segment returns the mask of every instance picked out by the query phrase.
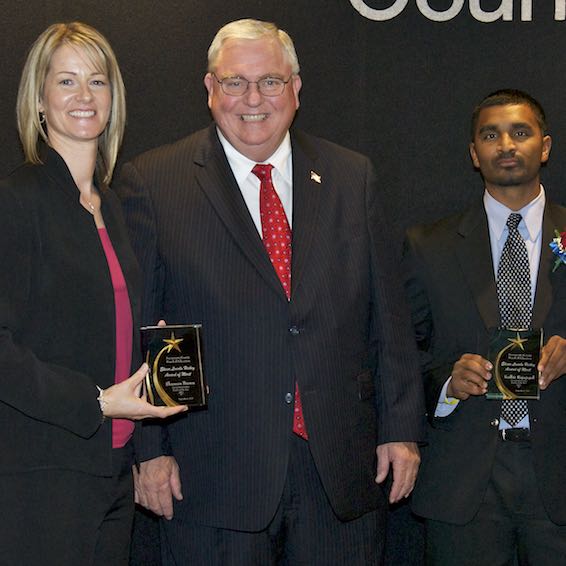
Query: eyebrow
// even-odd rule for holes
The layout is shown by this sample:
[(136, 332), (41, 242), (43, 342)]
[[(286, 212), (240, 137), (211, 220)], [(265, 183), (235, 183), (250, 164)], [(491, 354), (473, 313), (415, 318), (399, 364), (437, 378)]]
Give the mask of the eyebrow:
[[(268, 73), (266, 74), (261, 76), (256, 80), (261, 80), (265, 79), (272, 78), (282, 79), (284, 75), (283, 75), (279, 73)], [(227, 75), (221, 80), (232, 78), (236, 78), (250, 81), (249, 80), (248, 78), (244, 76), (239, 74), (234, 74), (236, 75)]]
[(497, 129), (498, 128), (494, 125), (485, 125), (481, 127), (480, 127), (478, 131), (478, 133), (482, 133), (490, 131), (496, 131)]
[[(478, 132), (481, 133), (487, 132), (498, 131), (499, 127), (494, 124), (487, 124), (479, 128)], [(523, 122), (517, 122), (511, 124), (512, 129), (519, 129), (523, 128), (528, 129), (533, 129), (533, 126), (531, 124)]]
[[(78, 73), (74, 71), (66, 70), (61, 70), (63, 71), (58, 71), (54, 74), (59, 75), (64, 74), (76, 76)], [(104, 75), (106, 75), (106, 73), (102, 71), (96, 71), (94, 72), (89, 74), (89, 76)]]

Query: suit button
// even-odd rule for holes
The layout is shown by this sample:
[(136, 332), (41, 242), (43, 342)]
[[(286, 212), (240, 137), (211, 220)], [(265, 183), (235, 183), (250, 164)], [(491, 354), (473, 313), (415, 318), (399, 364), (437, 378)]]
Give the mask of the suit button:
[(499, 419), (492, 419), (494, 420), (490, 421), (490, 426), (494, 427), (498, 427), (499, 425)]
[(285, 396), (285, 401), (287, 404), (291, 404), (293, 400), (293, 396), (292, 393), (288, 392)]
[(289, 332), (294, 336), (296, 336), (300, 334), (300, 330), (295, 326), (293, 326), (289, 328)]

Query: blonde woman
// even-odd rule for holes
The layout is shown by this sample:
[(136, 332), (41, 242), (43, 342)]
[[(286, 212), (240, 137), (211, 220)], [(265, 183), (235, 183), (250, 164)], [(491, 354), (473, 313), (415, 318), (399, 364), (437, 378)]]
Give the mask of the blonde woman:
[(81, 564), (127, 565), (133, 509), (131, 419), (169, 416), (184, 409), (153, 408), (139, 394), (146, 366), (140, 366), (137, 337), (140, 276), (134, 256), (129, 246), (117, 197), (108, 189), (125, 125), (124, 87), (114, 53), (105, 38), (90, 26), (78, 22), (52, 25), (40, 35), (31, 48), (21, 78), (17, 104), (18, 129), (27, 162), (0, 184), (0, 455), (0, 509), (3, 513), (0, 539), (4, 564), (76, 565)]

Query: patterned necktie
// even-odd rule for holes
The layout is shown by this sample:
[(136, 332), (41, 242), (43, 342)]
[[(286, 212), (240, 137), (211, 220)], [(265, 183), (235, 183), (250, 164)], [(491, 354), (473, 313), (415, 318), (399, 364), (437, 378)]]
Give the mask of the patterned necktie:
[[(260, 212), (263, 242), (272, 264), (289, 301), (291, 294), (291, 230), (281, 201), (274, 188), (271, 175), (272, 164), (257, 164), (251, 171), (260, 179)], [(306, 440), (308, 436), (305, 425), (298, 384), (295, 384), (293, 432)]]
[[(531, 286), (529, 260), (525, 243), (518, 230), (518, 226), (522, 218), (519, 213), (511, 213), (506, 221), (509, 233), (502, 252), (498, 268), (497, 279), (497, 291), (499, 303), (501, 326), (509, 328), (529, 328), (531, 321), (532, 308), (531, 301)], [(528, 408), (526, 400), (505, 400), (502, 403), (501, 416), (512, 428), (528, 414)]]

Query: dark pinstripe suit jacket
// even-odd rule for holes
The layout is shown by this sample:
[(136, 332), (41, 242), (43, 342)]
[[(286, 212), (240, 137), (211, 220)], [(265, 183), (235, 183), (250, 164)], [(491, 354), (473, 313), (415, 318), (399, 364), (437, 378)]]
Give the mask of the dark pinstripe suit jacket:
[[(292, 133), (293, 163), (293, 211), (292, 299), (287, 301), (212, 126), (174, 144), (150, 151), (123, 167), (119, 189), (133, 243), (145, 275), (144, 322), (153, 324), (162, 317), (169, 323), (203, 323), (205, 368), (210, 388), (209, 409), (184, 416), (162, 428), (142, 426), (142, 460), (170, 452), (180, 464), (184, 500), (175, 507), (176, 516), (216, 526), (253, 531), (265, 527), (276, 510), (285, 480), (294, 404), (288, 398), (299, 382), (312, 453), (333, 508), (341, 518), (352, 518), (376, 507), (384, 498), (374, 482), (377, 444), (397, 440), (419, 440), (422, 421), (421, 386), (406, 312), (391, 253), (373, 171), (367, 158), (325, 141), (297, 132)], [(320, 183), (316, 182), (310, 172), (320, 175)]]
[[(479, 508), (489, 480), (498, 440), (498, 420), (502, 403), (487, 400), (482, 396), (462, 401), (449, 417), (433, 418), (441, 389), (457, 360), (466, 352), (486, 355), (488, 347), (488, 329), (499, 326), (499, 313), (486, 214), (482, 202), (478, 202), (463, 213), (444, 219), (430, 226), (419, 226), (409, 231), (404, 271), (407, 275), (407, 287), (425, 372), (427, 406), (429, 411), (428, 444), (422, 450), (423, 461), (413, 497), (413, 509), (422, 516), (461, 525), (471, 520)], [(564, 376), (551, 384), (538, 401), (529, 401), (534, 463), (540, 491), (546, 510), (553, 521), (566, 525), (566, 491), (563, 479), (566, 462), (566, 380)], [(547, 203), (543, 223), (542, 246), (532, 324), (543, 328), (547, 338), (553, 335), (566, 336), (566, 265), (552, 272), (554, 257), (549, 246), (556, 228), (563, 232), (566, 227), (566, 208)]]

